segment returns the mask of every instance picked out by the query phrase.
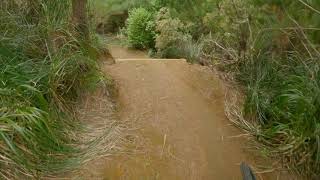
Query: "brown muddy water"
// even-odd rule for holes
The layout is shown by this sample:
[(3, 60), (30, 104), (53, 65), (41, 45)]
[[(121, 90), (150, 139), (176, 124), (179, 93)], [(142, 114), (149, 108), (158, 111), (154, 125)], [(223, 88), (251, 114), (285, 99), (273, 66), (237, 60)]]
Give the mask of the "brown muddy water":
[[(147, 59), (145, 52), (128, 50), (119, 46), (110, 46), (110, 50), (116, 60), (123, 59), (112, 65), (105, 65), (104, 70), (114, 78), (119, 89), (119, 110), (118, 114), (120, 121), (130, 123), (131, 133), (125, 139), (131, 142), (125, 146), (127, 152), (98, 160), (97, 165), (90, 166), (89, 170), (95, 172), (89, 177), (83, 174), (83, 179), (126, 180), (218, 180), (224, 179), (229, 180), (238, 180), (242, 179), (239, 166), (242, 161), (254, 166), (264, 161), (247, 151), (248, 140), (241, 136), (242, 132), (231, 124), (225, 116), (224, 107), (224, 92), (222, 84), (209, 68), (197, 65), (191, 65), (182, 60), (172, 60), (164, 61)], [(264, 179), (292, 179), (280, 172), (260, 173), (257, 178)], [(124, 60), (128, 58), (142, 60)]]

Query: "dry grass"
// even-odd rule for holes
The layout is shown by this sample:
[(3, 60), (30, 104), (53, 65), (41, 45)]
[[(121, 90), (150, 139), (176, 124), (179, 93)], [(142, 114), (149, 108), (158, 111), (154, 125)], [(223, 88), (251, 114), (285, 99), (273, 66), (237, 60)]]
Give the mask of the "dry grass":
[[(225, 85), (225, 113), (227, 117), (233, 124), (242, 129), (247, 133), (254, 135), (260, 134), (258, 132), (259, 126), (257, 122), (250, 122), (244, 118), (243, 110), (244, 98), (243, 92), (239, 91), (242, 89), (239, 85), (230, 81), (224, 83)], [(223, 78), (226, 79), (228, 78)]]
[(116, 114), (117, 106), (113, 101), (110, 92), (104, 87), (100, 87), (93, 92), (88, 92), (83, 94), (81, 100), (75, 108), (75, 114), (82, 126), (81, 130), (73, 134), (73, 137), (77, 143), (73, 145), (80, 149), (78, 156), (80, 160), (79, 167), (75, 169), (71, 169), (68, 173), (54, 177), (49, 178), (51, 179), (76, 179), (80, 178), (91, 177), (98, 173), (100, 167), (95, 163), (104, 160), (113, 155), (123, 152), (122, 145), (125, 140), (124, 135), (126, 127), (118, 119)]
[(252, 152), (252, 156), (259, 159), (255, 165), (251, 164), (252, 168), (259, 179), (264, 179), (261, 175), (270, 173), (277, 174), (277, 179), (285, 177), (287, 179), (294, 179), (303, 178), (298, 175), (291, 172), (290, 167), (286, 167), (281, 155), (275, 152), (271, 156), (272, 148), (269, 146), (264, 144), (259, 140), (259, 136), (263, 135), (263, 132), (261, 132), (261, 126), (258, 121), (250, 120), (244, 117), (243, 111), (244, 101), (245, 101), (244, 88), (240, 84), (236, 83), (236, 80), (234, 79), (234, 75), (219, 71), (217, 71), (213, 66), (213, 71), (218, 74), (220, 78), (223, 82), (225, 93), (225, 113), (229, 121), (244, 132), (238, 137), (244, 137), (248, 140), (247, 147), (247, 151)]

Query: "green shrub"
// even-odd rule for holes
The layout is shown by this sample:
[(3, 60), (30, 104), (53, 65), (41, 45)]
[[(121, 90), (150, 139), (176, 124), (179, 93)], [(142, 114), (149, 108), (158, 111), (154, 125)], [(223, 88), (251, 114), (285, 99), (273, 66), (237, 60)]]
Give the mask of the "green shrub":
[(152, 13), (143, 8), (137, 8), (130, 11), (128, 20), (127, 21), (127, 33), (128, 41), (129, 45), (135, 48), (142, 49), (153, 48), (154, 46), (155, 33), (154, 28), (154, 22)]
[(168, 8), (163, 8), (159, 10), (159, 11), (156, 18), (156, 31), (157, 33), (156, 38), (156, 42), (155, 47), (159, 56), (165, 58), (180, 58), (185, 57), (186, 47), (187, 43), (189, 46), (191, 41), (192, 41), (192, 36), (185, 32), (187, 31), (185, 24), (184, 24), (177, 18), (172, 18), (170, 12)]

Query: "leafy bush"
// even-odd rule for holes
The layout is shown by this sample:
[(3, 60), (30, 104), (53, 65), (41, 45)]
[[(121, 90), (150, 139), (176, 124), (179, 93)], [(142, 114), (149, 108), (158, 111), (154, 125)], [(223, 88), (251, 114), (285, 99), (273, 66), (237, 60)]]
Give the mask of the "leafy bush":
[(187, 33), (186, 32), (186, 27), (180, 20), (176, 18), (172, 18), (170, 12), (168, 8), (163, 8), (159, 10), (159, 11), (156, 18), (156, 33), (157, 31), (156, 42), (155, 47), (159, 56), (166, 58), (180, 58), (184, 57), (184, 54), (187, 43), (191, 42), (192, 41), (192, 37)]
[(127, 30), (128, 42), (132, 47), (140, 49), (153, 48), (154, 46), (155, 33), (154, 30), (154, 22), (152, 13), (143, 8), (137, 8), (130, 11), (128, 20), (127, 21)]

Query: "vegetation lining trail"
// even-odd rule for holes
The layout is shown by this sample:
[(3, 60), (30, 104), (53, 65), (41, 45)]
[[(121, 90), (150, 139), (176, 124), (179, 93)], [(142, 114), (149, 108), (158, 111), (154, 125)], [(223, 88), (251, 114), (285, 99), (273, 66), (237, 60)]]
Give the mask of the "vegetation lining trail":
[[(218, 79), (212, 76), (212, 72), (209, 68), (196, 65), (189, 65), (185, 61), (137, 60), (118, 62), (114, 65), (106, 67), (106, 71), (114, 77), (119, 87), (120, 117), (122, 121), (130, 121), (140, 127), (137, 137), (131, 139), (139, 144), (133, 148), (137, 153), (127, 157), (116, 157), (113, 163), (119, 164), (106, 168), (105, 173), (106, 178), (117, 179), (138, 179), (142, 177), (149, 179), (155, 178), (160, 179), (241, 179), (239, 166), (242, 161), (250, 161), (251, 157), (247, 156), (243, 150), (245, 140), (241, 138), (230, 138), (241, 134), (238, 130), (230, 125), (224, 114), (224, 95), (222, 87)], [(115, 52), (111, 46), (110, 50), (114, 57), (129, 58), (123, 57), (125, 53)]]

